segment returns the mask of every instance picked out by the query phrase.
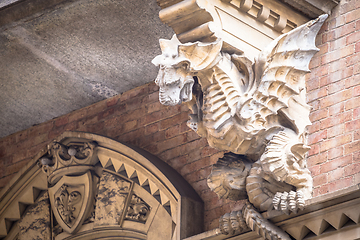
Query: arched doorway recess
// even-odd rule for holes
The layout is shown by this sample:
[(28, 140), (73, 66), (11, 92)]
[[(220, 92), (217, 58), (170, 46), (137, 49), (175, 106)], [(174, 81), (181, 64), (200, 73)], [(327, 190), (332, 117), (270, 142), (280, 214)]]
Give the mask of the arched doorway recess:
[(3, 189), (0, 201), (0, 238), (5, 239), (27, 240), (34, 239), (150, 239), (182, 239), (198, 233), (202, 231), (203, 204), (200, 198), (187, 182), (172, 168), (156, 157), (140, 149), (128, 146), (105, 137), (93, 134), (80, 132), (65, 132), (44, 150), (38, 153), (36, 157)]

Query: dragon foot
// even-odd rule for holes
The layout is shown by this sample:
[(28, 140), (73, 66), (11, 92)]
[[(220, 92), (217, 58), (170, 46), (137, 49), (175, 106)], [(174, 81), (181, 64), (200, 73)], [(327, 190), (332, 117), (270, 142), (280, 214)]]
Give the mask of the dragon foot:
[(226, 214), (221, 217), (219, 221), (220, 225), (220, 229), (223, 234), (237, 234), (251, 230), (255, 232), (264, 239), (268, 239), (289, 240), (291, 239), (284, 231), (266, 219), (259, 213), (256, 210), (250, 203), (246, 203), (242, 210), (238, 211), (234, 211)]
[(304, 196), (301, 190), (297, 190), (299, 191), (282, 192), (284, 193), (278, 192), (276, 193), (273, 199), (273, 203), (275, 210), (279, 210), (288, 215), (290, 213), (289, 211), (296, 213), (297, 213), (298, 209), (303, 210), (305, 205)]

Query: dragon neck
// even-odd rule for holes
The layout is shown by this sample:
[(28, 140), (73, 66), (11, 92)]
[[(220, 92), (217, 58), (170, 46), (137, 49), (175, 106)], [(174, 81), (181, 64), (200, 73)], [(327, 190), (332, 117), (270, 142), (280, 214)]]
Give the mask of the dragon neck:
[(232, 119), (236, 113), (236, 109), (240, 96), (238, 91), (227, 74), (222, 69), (215, 65), (212, 71), (211, 80), (210, 78), (211, 85), (206, 86), (202, 85), (203, 89), (204, 96), (203, 115), (206, 127), (220, 132), (225, 125), (233, 124)]
[[(232, 117), (235, 115), (238, 103), (242, 101), (241, 96), (244, 92), (243, 82), (244, 77), (239, 71), (236, 66), (232, 63), (230, 55), (226, 54), (223, 54), (221, 60), (217, 64), (207, 71), (200, 73), (199, 82), (202, 87), (202, 90), (204, 94), (204, 114), (220, 114), (216, 111), (222, 110), (223, 114), (229, 111)], [(225, 112), (225, 108), (227, 109)]]

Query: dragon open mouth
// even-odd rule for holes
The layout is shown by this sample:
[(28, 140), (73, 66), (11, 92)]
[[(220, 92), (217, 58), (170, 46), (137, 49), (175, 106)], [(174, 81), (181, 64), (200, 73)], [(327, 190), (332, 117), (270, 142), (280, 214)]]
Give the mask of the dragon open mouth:
[(180, 93), (180, 101), (182, 102), (186, 102), (191, 100), (192, 98), (192, 90), (193, 82), (189, 82), (185, 83)]

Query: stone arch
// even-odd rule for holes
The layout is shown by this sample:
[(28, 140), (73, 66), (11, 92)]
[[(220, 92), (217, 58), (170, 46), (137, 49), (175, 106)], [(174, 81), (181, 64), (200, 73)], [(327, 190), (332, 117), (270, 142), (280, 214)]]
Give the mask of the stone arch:
[(26, 165), (2, 191), (2, 196), (0, 200), (0, 238), (5, 239), (57, 239), (182, 239), (193, 235), (202, 231), (203, 204), (200, 198), (188, 183), (173, 169), (158, 158), (143, 150), (123, 144), (105, 137), (89, 133), (77, 132), (65, 132), (46, 148), (39, 152), (33, 160)]

